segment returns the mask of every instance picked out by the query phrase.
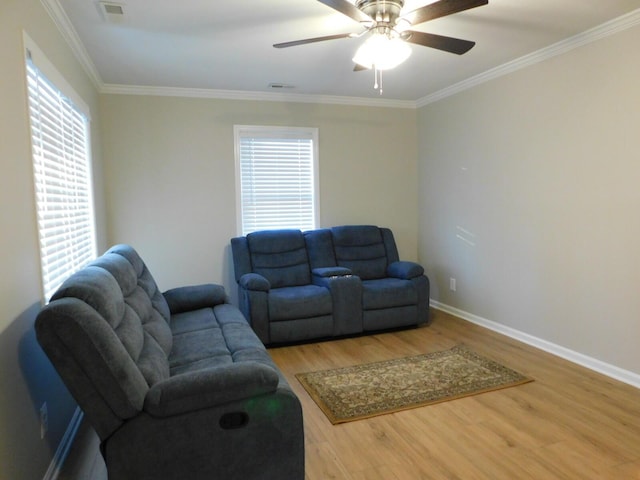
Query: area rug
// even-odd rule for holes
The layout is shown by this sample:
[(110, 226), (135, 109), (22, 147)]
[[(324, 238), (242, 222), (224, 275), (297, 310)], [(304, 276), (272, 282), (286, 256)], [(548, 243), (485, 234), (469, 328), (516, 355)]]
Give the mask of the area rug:
[(335, 369), (295, 374), (298, 380), (332, 423), (337, 424), (437, 403), (519, 385), (533, 380), (496, 362), (475, 353), (464, 346), (460, 345), (449, 350), (373, 363)]

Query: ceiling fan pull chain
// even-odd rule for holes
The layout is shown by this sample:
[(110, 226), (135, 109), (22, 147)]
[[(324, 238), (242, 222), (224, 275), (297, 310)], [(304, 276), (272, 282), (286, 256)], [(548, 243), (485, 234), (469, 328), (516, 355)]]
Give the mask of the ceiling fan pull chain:
[(383, 94), (382, 81), (382, 70), (377, 68), (374, 64), (374, 89), (375, 89), (379, 90), (379, 94), (382, 95)]

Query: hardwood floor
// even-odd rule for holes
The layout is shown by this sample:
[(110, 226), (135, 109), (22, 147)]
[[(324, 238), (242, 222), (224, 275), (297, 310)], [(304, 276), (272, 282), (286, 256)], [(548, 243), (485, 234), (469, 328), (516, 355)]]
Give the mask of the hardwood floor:
[[(634, 388), (514, 340), (439, 311), (433, 310), (433, 323), (427, 327), (356, 338), (270, 349), (271, 356), (283, 371), (303, 404), (306, 448), (306, 480), (379, 480), (458, 479), (536, 479), (640, 479), (640, 390)], [(481, 354), (533, 378), (532, 383), (434, 405), (334, 426), (326, 418), (294, 377), (295, 373), (383, 360), (447, 349), (462, 343)], [(94, 452), (92, 462), (95, 477), (59, 476), (61, 480), (107, 479), (95, 465), (101, 461)]]
[[(303, 403), (305, 422), (307, 460), (306, 479), (386, 480), (447, 479), (640, 479), (640, 390), (631, 387), (481, 327), (435, 310), (431, 326), (406, 331), (298, 346), (272, 349), (271, 355), (284, 372)], [(294, 377), (294, 373), (382, 360), (447, 349), (461, 343), (482, 354), (535, 379), (529, 384), (425, 407), (334, 426), (325, 417)]]

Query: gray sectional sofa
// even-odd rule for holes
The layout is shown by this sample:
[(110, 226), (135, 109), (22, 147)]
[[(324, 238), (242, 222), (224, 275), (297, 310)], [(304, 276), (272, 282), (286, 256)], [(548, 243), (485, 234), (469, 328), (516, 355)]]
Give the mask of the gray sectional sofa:
[(429, 281), (420, 265), (414, 262), (400, 261), (393, 234), (390, 229), (367, 225), (353, 225), (307, 231), (293, 230), (276, 230), (260, 231), (231, 239), (235, 276), (238, 286), (240, 308), (261, 340), (267, 345), (341, 336), (423, 324), (429, 322)]
[(304, 479), (304, 444), (302, 410), (298, 399), (239, 310), (226, 302), (224, 288), (216, 285), (182, 287), (161, 293), (145, 264), (132, 247), (120, 244), (67, 280), (37, 317), (36, 330), (38, 340), (99, 436), (110, 480), (199, 480)]

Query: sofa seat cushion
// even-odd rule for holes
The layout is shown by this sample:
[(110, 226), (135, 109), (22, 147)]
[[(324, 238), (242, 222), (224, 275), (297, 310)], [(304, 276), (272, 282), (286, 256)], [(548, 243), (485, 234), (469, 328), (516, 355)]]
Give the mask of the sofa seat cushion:
[(262, 344), (256, 336), (247, 334), (251, 328), (241, 312), (229, 304), (221, 304), (211, 308), (207, 308), (172, 315), (171, 327), (174, 337), (174, 347), (170, 355), (169, 360), (172, 375), (225, 365), (241, 361), (258, 361), (263, 360), (267, 357)]
[(410, 280), (406, 280), (393, 278), (386, 278), (374, 280), (366, 280), (362, 282), (363, 292), (363, 309), (367, 310), (387, 308), (409, 305), (415, 305), (417, 302), (417, 292)]
[(326, 288), (314, 285), (306, 285), (295, 287), (285, 287), (271, 290), (269, 296), (269, 316), (272, 321), (279, 321), (314, 317), (325, 315), (330, 315), (332, 312), (332, 299), (329, 290)]
[(212, 369), (218, 367), (232, 364), (233, 361), (230, 355), (220, 355), (218, 356), (214, 356), (202, 358), (191, 362), (177, 364), (171, 368), (171, 377), (173, 377), (182, 374), (203, 370)]
[(209, 328), (182, 333), (174, 336), (174, 347), (169, 357), (169, 363), (172, 377), (177, 370), (184, 371), (186, 366), (192, 364), (197, 363), (201, 364), (203, 360), (210, 359), (215, 359), (215, 364), (222, 363), (228, 363), (228, 360), (222, 357), (230, 357), (222, 330), (219, 326), (213, 326)]
[(217, 320), (211, 308), (203, 308), (196, 310), (175, 314), (171, 318), (171, 329), (173, 336), (179, 335), (211, 328), (212, 326), (219, 327)]

